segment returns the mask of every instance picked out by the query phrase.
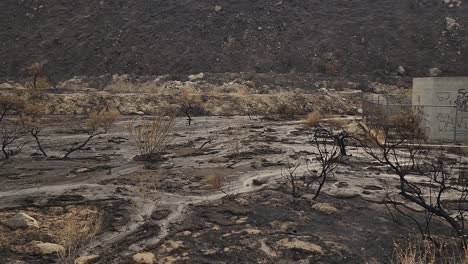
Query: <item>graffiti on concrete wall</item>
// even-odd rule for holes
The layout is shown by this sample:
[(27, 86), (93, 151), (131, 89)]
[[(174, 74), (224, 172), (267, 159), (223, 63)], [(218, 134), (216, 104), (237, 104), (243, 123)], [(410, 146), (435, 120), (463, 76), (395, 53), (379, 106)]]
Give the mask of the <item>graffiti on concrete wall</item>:
[(465, 89), (459, 89), (458, 91), (457, 98), (455, 102), (458, 111), (467, 112), (468, 93)]
[(437, 92), (436, 95), (439, 103), (442, 104), (452, 105), (451, 94), (451, 92)]
[(453, 132), (455, 128), (457, 132), (468, 133), (468, 89), (460, 89), (455, 92), (449, 92), (445, 91), (441, 92), (436, 92), (436, 98), (437, 104), (433, 108), (433, 112), (435, 119), (434, 121), (437, 123), (434, 127), (438, 133), (442, 133)]

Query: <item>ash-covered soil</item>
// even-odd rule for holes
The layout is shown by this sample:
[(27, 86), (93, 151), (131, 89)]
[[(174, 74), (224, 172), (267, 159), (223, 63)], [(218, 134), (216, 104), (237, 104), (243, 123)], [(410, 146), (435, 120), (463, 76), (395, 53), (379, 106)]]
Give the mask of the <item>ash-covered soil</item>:
[(379, 1), (367, 0), (332, 1), (287, 1), (283, 0), (265, 1), (197, 1), (193, 0), (155, 1), (151, 0), (139, 1), (120, 0), (114, 1), (5, 0), (0, 2), (0, 78), (14, 77), (20, 75), (20, 69), (34, 62), (48, 60), (47, 71), (50, 79), (61, 80), (75, 75), (130, 74), (146, 75), (174, 73), (223, 72), (273, 72), (277, 73), (304, 72), (310, 73), (387, 75), (396, 73), (398, 66), (403, 66), (406, 70), (403, 74), (427, 76), (429, 68), (438, 67), (447, 75), (460, 75), (466, 73), (468, 62), (467, 6), (466, 1), (412, 0)]
[[(100, 212), (104, 226), (93, 241), (82, 246), (80, 256), (93, 256), (91, 263), (134, 263), (136, 254), (154, 259), (154, 263), (362, 263), (366, 261), (384, 263), (390, 262), (393, 242), (419, 235), (410, 219), (402, 217), (394, 221), (382, 202), (387, 193), (397, 191), (398, 178), (365, 156), (362, 150), (351, 146), (348, 152), (352, 155), (342, 159), (336, 173), (326, 184), (322, 194), (316, 202), (309, 193), (300, 198), (293, 198), (282, 177), (286, 163), (307, 159), (312, 162), (318, 155), (308, 142), (311, 132), (298, 121), (270, 121), (240, 116), (228, 117), (195, 117), (192, 125), (188, 127), (185, 119), (178, 118), (173, 132), (174, 138), (164, 154), (165, 159), (158, 162), (134, 161), (133, 157), (139, 154), (125, 127), (130, 117), (123, 117), (109, 133), (94, 140), (88, 148), (73, 154), (69, 159), (52, 158), (61, 154), (61, 147), (70, 144), (77, 138), (72, 136), (71, 116), (63, 116), (50, 127), (43, 145), (50, 153), (49, 158), (30, 156), (36, 146), (29, 141), (22, 152), (8, 160), (0, 162), (0, 263), (50, 263), (57, 260), (57, 254), (40, 252), (37, 245), (41, 243), (58, 243), (62, 225), (69, 220), (72, 212), (78, 212), (78, 217), (83, 217), (92, 212)], [(39, 228), (13, 230), (5, 225), (7, 219), (21, 211), (37, 219)], [(230, 146), (228, 132), (235, 128), (240, 134), (240, 155)], [(432, 235), (446, 237), (449, 229), (435, 218), (432, 223)], [(212, 175), (222, 178), (222, 189), (209, 182)], [(409, 213), (417, 219), (424, 219), (424, 214), (416, 210)], [(298, 169), (305, 170), (304, 162)]]

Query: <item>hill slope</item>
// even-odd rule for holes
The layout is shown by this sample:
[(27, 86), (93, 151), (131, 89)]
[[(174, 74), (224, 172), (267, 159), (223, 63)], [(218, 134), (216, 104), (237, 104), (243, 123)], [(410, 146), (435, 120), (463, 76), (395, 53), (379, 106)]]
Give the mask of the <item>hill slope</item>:
[[(17, 74), (19, 69), (35, 61), (48, 60), (47, 72), (59, 79), (75, 75), (98, 75), (108, 73), (158, 74), (200, 72), (324, 72), (338, 74), (393, 74), (400, 64), (412, 75), (427, 75), (427, 70), (432, 67), (439, 67), (448, 75), (466, 75), (468, 71), (468, 3), (452, 7), (438, 0), (275, 0), (271, 1), (247, 0), (139, 0), (86, 0), (74, 1), (52, 0), (2, 0), (0, 6), (0, 78), (11, 77)], [(451, 30), (447, 30), (446, 17), (454, 18), (458, 24), (453, 25)]]

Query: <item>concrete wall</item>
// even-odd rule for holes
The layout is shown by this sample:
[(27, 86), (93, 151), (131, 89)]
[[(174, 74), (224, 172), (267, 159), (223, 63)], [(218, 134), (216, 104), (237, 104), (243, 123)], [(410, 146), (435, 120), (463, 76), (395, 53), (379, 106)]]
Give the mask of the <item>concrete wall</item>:
[(422, 113), (423, 117), (423, 125), (428, 132), (429, 139), (433, 141), (452, 142), (457, 142), (468, 143), (468, 77), (438, 77), (434, 78), (415, 78), (413, 81), (413, 89), (412, 104), (418, 107)]

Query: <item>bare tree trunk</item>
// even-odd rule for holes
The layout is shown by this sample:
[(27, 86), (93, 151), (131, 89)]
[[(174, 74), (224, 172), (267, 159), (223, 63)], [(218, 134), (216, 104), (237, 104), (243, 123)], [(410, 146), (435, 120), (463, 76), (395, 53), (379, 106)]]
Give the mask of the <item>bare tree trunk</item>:
[(95, 134), (93, 133), (88, 136), (88, 137), (83, 143), (78, 145), (78, 146), (70, 148), (67, 152), (63, 157), (63, 159), (69, 158), (67, 157), (74, 152), (79, 150), (83, 148), (91, 139), (100, 134), (101, 133)]
[(39, 137), (38, 135), (40, 131), (35, 129), (34, 129), (30, 131), (30, 133), (35, 139), (37, 146), (41, 152), (46, 158), (47, 156), (47, 155), (45, 151), (40, 142)]
[(9, 159), (9, 155), (6, 149), (6, 145), (4, 143), (2, 146), (2, 151), (5, 157), (5, 161), (7, 159)]

